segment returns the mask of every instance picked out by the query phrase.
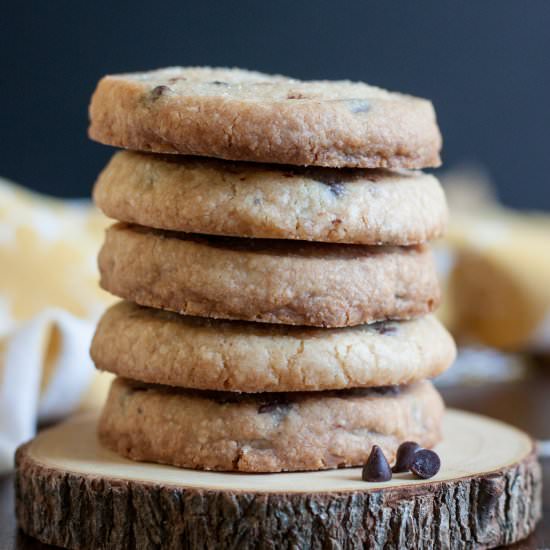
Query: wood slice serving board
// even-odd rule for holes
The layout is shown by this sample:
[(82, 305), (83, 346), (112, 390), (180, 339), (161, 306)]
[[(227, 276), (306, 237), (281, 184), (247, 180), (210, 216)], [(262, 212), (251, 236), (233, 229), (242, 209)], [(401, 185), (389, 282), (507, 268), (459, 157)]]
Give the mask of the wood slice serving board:
[(444, 421), (444, 441), (436, 448), (442, 459), (442, 470), (429, 481), (416, 480), (409, 474), (397, 474), (390, 483), (363, 483), (360, 468), (301, 473), (269, 474), (229, 474), (181, 469), (162, 465), (138, 463), (123, 459), (97, 444), (94, 417), (79, 417), (46, 431), (18, 450), (16, 483), (17, 517), (21, 529), (43, 542), (72, 549), (97, 549), (292, 548), (489, 548), (518, 541), (532, 532), (541, 513), (541, 476), (532, 440), (524, 433), (502, 423), (480, 416), (449, 410)]

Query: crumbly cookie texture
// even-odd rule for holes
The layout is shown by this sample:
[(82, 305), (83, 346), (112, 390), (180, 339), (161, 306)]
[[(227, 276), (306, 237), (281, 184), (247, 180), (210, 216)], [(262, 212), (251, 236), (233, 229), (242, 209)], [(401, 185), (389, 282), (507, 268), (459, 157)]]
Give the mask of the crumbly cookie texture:
[(406, 319), (430, 313), (438, 304), (440, 297), (439, 285), (431, 253), (427, 246), (408, 247), (374, 247), (351, 245), (211, 237), (168, 232), (119, 223), (109, 228), (98, 258), (102, 287), (117, 296), (144, 305), (204, 317), (248, 320), (282, 324), (333, 327), (349, 326), (389, 319)]
[(217, 392), (177, 391), (162, 386), (148, 387), (119, 378), (114, 381), (99, 424), (99, 436), (102, 443), (119, 454), (135, 460), (157, 462), (194, 469), (252, 472), (270, 472), (326, 469), (359, 465), (365, 463), (373, 444), (379, 445), (389, 460), (393, 460), (398, 445), (405, 440), (414, 440), (424, 447), (431, 447), (439, 441), (441, 422), (444, 409), (441, 398), (429, 381), (394, 389), (349, 390), (340, 392), (284, 393), (248, 395)]
[(447, 208), (443, 190), (434, 176), (418, 172), (352, 169), (308, 168), (233, 162), (193, 157), (163, 156), (123, 151), (116, 153), (99, 177), (94, 189), (95, 202), (107, 216), (118, 220), (155, 228), (204, 234), (379, 245), (408, 245), (417, 244), (442, 236), (447, 222)]
[(304, 165), (375, 168), (413, 168), (434, 167), (440, 164), (441, 137), (431, 102), (402, 94), (392, 93), (360, 82), (340, 81), (303, 81), (237, 69), (189, 68), (173, 67), (149, 72), (106, 76), (99, 83), (93, 95), (90, 107), (90, 137), (102, 143), (136, 150), (217, 157), (226, 159)]
[(216, 320), (184, 316), (156, 309), (141, 307), (129, 302), (120, 302), (109, 309), (100, 321), (91, 346), (91, 354), (97, 368), (108, 371), (123, 377), (150, 383), (206, 390), (254, 392), (331, 390), (358, 387), (401, 385), (436, 376), (450, 366), (455, 356), (455, 345), (450, 335), (435, 317), (427, 316), (410, 321), (377, 323), (349, 328), (323, 329)]

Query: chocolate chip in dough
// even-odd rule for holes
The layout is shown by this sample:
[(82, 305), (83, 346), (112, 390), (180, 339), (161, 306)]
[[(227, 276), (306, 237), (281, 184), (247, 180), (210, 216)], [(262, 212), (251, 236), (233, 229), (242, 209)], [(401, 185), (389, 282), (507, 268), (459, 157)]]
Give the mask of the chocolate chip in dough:
[(171, 91), (171, 90), (172, 89), (165, 85), (161, 85), (157, 86), (151, 90), (150, 95), (153, 100), (156, 100), (163, 95)]
[(383, 321), (377, 323), (373, 325), (373, 329), (381, 335), (395, 333), (397, 329), (396, 330), (396, 326)]
[(344, 195), (346, 191), (345, 185), (343, 183), (345, 180), (342, 175), (331, 170), (323, 171), (318, 170), (305, 173), (306, 177), (310, 177), (315, 180), (327, 186), (332, 195), (338, 198)]
[(382, 482), (391, 480), (392, 474), (389, 464), (380, 447), (376, 445), (374, 445), (362, 471), (362, 480), (369, 482)]
[(287, 99), (305, 99), (308, 97), (299, 92), (295, 92), (291, 91), (287, 93)]
[(265, 397), (258, 407), (258, 413), (263, 414), (277, 412), (279, 413), (284, 412), (288, 412), (292, 405), (291, 401), (286, 395), (282, 394), (277, 396), (273, 395), (269, 397)]
[(407, 472), (409, 471), (415, 456), (416, 452), (422, 448), (416, 442), (408, 441), (404, 442), (398, 447), (396, 457), (396, 462), (392, 469), (392, 472), (397, 473)]
[(428, 479), (436, 475), (440, 469), (441, 463), (439, 456), (433, 451), (426, 449), (421, 449), (414, 454), (414, 458), (410, 468), (411, 472), (416, 476), (422, 479)]

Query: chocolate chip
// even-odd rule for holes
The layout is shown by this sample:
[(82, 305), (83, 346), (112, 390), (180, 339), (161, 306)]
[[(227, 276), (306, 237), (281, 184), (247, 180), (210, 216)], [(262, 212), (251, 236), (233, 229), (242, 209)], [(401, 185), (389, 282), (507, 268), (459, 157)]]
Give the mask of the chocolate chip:
[(269, 414), (272, 420), (275, 424), (279, 424), (289, 413), (292, 407), (292, 403), (288, 400), (287, 401), (282, 395), (281, 398), (277, 398), (269, 401), (262, 404), (258, 407), (258, 414)]
[(181, 76), (177, 76), (179, 77), (172, 77), (168, 79), (168, 82), (172, 84), (173, 84), (179, 81), (186, 81), (187, 79), (188, 78)]
[(324, 184), (324, 185), (328, 186), (329, 190), (334, 196), (339, 197), (343, 196), (345, 193), (345, 187), (342, 183), (343, 179), (342, 179), (341, 175), (330, 172), (316, 172), (311, 174), (311, 177), (317, 181)]
[(342, 223), (342, 220), (338, 218), (336, 218), (331, 221), (332, 225), (338, 225)]
[(353, 113), (363, 113), (368, 111), (370, 107), (368, 100), (358, 99), (352, 99), (348, 101), (349, 110)]
[(171, 90), (168, 86), (162, 85), (158, 85), (160, 86), (157, 86), (151, 90), (150, 95), (153, 100), (156, 100), (163, 95), (171, 91)]
[(308, 97), (299, 92), (289, 92), (287, 95), (287, 99), (305, 99)]
[(372, 325), (373, 329), (381, 335), (395, 333), (397, 329), (395, 325), (390, 324), (386, 322), (380, 322)]
[(420, 449), (414, 455), (414, 459), (410, 467), (411, 472), (416, 476), (422, 479), (427, 479), (436, 475), (440, 469), (441, 463), (439, 456), (433, 451), (425, 449)]
[(372, 482), (382, 482), (391, 480), (392, 474), (389, 464), (380, 447), (376, 445), (374, 445), (366, 463), (362, 471), (362, 477), (363, 481)]
[(396, 462), (392, 469), (392, 472), (397, 473), (405, 472), (409, 471), (414, 458), (416, 452), (422, 448), (415, 442), (410, 441), (406, 441), (400, 445), (397, 450), (396, 458)]
[(228, 87), (229, 85), (228, 83), (223, 81), (215, 80), (216, 81), (211, 81), (210, 84), (218, 86), (223, 86)]
[(304, 168), (297, 167), (291, 170), (285, 170), (282, 175), (287, 178), (302, 177), (319, 182), (327, 186), (329, 191), (336, 197), (342, 197), (346, 192), (346, 188), (345, 183), (354, 181), (361, 175), (359, 171), (343, 169), (336, 170), (328, 168), (314, 168), (310, 167)]

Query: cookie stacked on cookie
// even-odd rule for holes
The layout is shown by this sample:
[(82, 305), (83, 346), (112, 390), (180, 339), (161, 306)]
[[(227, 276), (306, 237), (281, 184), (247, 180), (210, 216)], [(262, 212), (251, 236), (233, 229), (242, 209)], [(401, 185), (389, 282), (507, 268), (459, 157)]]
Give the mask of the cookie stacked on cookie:
[(125, 300), (108, 310), (100, 322), (91, 349), (96, 367), (117, 374), (98, 427), (102, 443), (129, 458), (200, 469), (258, 472), (314, 470), (363, 464), (375, 443), (391, 458), (402, 441), (413, 440), (428, 448), (439, 441), (443, 402), (428, 380), (450, 366), (455, 354), (453, 339), (431, 314), (439, 302), (439, 286), (427, 241), (443, 234), (447, 213), (444, 194), (435, 177), (412, 170), (438, 165), (441, 140), (430, 102), (351, 82), (307, 82), (235, 69), (173, 68), (145, 73), (110, 76), (101, 80), (92, 99), (90, 137), (100, 142), (132, 150), (116, 153), (97, 181), (93, 197), (103, 212), (119, 221), (108, 230), (99, 258), (102, 287)]

